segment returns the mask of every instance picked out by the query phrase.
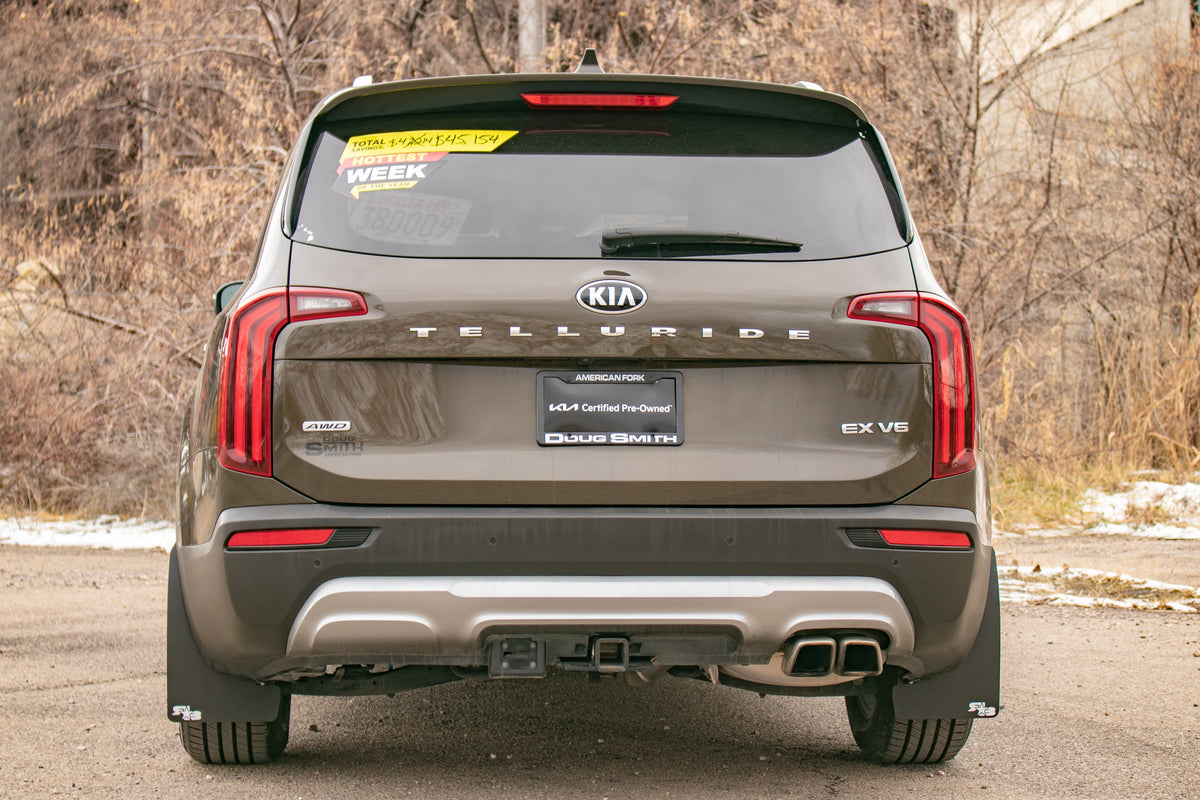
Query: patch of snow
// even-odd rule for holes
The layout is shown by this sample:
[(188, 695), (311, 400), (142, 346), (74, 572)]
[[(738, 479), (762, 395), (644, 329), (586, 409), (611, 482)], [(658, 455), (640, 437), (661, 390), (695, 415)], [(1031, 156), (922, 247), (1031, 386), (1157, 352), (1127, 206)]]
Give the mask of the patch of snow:
[(1169, 540), (1200, 540), (1200, 526), (1182, 526), (1170, 524), (1155, 524), (1142, 528), (1135, 529), (1132, 535), (1137, 536)]
[(1200, 599), (1200, 588), (1152, 580), (1141, 579), (1124, 574), (1086, 568), (1010, 566), (998, 568), (1001, 574), (1019, 576), (1026, 578), (1043, 577), (1077, 577), (1120, 582), (1132, 589), (1148, 589), (1160, 591), (1174, 591), (1193, 595)]
[(1168, 540), (1200, 540), (1200, 483), (1171, 484), (1155, 481), (1138, 481), (1122, 492), (1111, 493), (1089, 490), (1085, 493), (1081, 510), (1086, 514), (1097, 515), (1100, 519), (1096, 524), (1086, 529), (1086, 533), (1127, 535)]
[(1077, 526), (1059, 527), (1039, 527), (1031, 525), (1020, 525), (1008, 530), (996, 530), (997, 536), (1032, 536), (1050, 538), (1087, 534), (1092, 535), (1118, 535), (1165, 540), (1200, 540), (1200, 483), (1173, 484), (1147, 480), (1134, 482), (1124, 491), (1108, 493), (1092, 489), (1085, 491), (1080, 509), (1089, 521), (1080, 520)]
[[(1002, 567), (998, 568), (1001, 601), (1011, 603), (1037, 603), (1060, 606), (1117, 608), (1149, 610), (1166, 609), (1186, 613), (1200, 613), (1200, 588), (1137, 578), (1122, 574), (1091, 569), (1071, 568)], [(1119, 582), (1131, 590), (1144, 589), (1184, 594), (1189, 599), (1165, 602), (1153, 599), (1109, 597), (1093, 597), (1062, 592), (1050, 582), (1037, 579), (1060, 577), (1086, 578)]]
[(103, 516), (89, 520), (45, 520), (30, 518), (18, 518), (0, 519), (0, 543), (29, 546), (58, 546), (92, 548), (169, 550), (175, 541), (174, 523), (136, 519), (123, 519), (113, 516)]
[(1003, 539), (1007, 537), (1035, 536), (1041, 538), (1054, 538), (1076, 536), (1082, 532), (1077, 528), (1049, 528), (1030, 526), (1019, 526), (1010, 530), (994, 529), (993, 534), (996, 539)]
[(1091, 534), (1127, 535), (1137, 537), (1165, 540), (1200, 540), (1200, 527), (1168, 524), (1154, 524), (1146, 526), (1142, 526), (1126, 523), (1118, 523), (1102, 522), (1088, 528), (1083, 532)]

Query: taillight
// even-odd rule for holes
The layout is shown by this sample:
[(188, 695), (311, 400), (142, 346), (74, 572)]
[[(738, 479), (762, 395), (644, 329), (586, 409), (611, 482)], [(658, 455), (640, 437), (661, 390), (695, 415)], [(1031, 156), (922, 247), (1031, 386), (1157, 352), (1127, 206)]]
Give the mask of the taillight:
[(914, 292), (902, 292), (859, 296), (851, 301), (847, 314), (852, 319), (898, 323), (920, 328), (929, 340), (932, 349), (934, 462), (932, 475), (937, 479), (967, 472), (975, 466), (974, 379), (967, 323), (959, 311), (942, 299)]
[(221, 349), (222, 366), (218, 432), (218, 460), (221, 465), (232, 470), (262, 476), (271, 475), (271, 414), (274, 346), (279, 333), (289, 322), (366, 314), (366, 303), (360, 294), (338, 290), (304, 287), (271, 289), (255, 297), (232, 313), (226, 322)]
[(634, 109), (661, 109), (668, 108), (678, 100), (678, 96), (628, 93), (522, 93), (522, 98), (530, 106), (536, 108), (577, 108), (592, 109), (611, 108)]
[(272, 359), (275, 338), (288, 321), (287, 289), (276, 289), (259, 296), (236, 310), (227, 320), (222, 345), (222, 390), (219, 414), (218, 463), (227, 468), (256, 475), (271, 475), (271, 443), (270, 426)]

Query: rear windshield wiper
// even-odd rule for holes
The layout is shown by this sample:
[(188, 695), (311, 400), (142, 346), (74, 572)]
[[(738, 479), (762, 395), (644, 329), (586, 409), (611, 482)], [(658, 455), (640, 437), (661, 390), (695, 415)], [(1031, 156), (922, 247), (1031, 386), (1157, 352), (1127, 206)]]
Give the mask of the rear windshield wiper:
[(724, 231), (709, 231), (662, 229), (616, 229), (603, 231), (601, 242), (602, 257), (615, 258), (672, 258), (713, 255), (800, 252), (801, 243)]

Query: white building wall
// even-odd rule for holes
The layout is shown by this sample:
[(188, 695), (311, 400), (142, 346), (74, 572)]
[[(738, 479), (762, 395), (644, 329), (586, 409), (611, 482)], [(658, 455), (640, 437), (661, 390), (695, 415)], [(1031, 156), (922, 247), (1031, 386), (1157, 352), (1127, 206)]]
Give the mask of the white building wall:
[(1088, 143), (1094, 152), (1111, 161), (1119, 161), (1140, 101), (1151, 80), (1151, 72), (1164, 57), (1178, 57), (1193, 45), (1190, 0), (1051, 0), (1042, 3), (1023, 0), (996, 0), (992, 2), (951, 2), (958, 12), (960, 44), (966, 59), (976, 52), (982, 80), (980, 131), (981, 180), (987, 181), (1028, 180), (1030, 175), (1044, 174), (1065, 140)]

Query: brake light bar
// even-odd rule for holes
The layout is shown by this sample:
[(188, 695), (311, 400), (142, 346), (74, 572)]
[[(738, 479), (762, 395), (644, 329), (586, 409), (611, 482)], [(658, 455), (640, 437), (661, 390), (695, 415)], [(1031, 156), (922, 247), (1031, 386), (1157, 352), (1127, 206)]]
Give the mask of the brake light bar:
[(678, 96), (622, 93), (522, 93), (521, 97), (530, 106), (536, 108), (588, 108), (593, 109), (612, 108), (635, 109), (666, 109), (678, 101)]
[(234, 533), (227, 542), (226, 546), (231, 549), (289, 548), (311, 546), (321, 546), (327, 543), (334, 533), (335, 528), (320, 528), (318, 529), (291, 529), (248, 531)]
[(897, 547), (936, 548), (969, 549), (972, 545), (971, 540), (967, 533), (947, 531), (880, 529), (879, 533), (887, 544)]
[(953, 305), (940, 298), (915, 292), (896, 292), (859, 296), (850, 301), (847, 316), (852, 319), (903, 324), (920, 328), (929, 340), (932, 350), (934, 441), (933, 478), (947, 477), (970, 471), (975, 465), (975, 389), (969, 336), (965, 318)]
[(218, 416), (218, 461), (225, 468), (253, 475), (270, 476), (272, 472), (271, 457), (272, 444), (271, 417), (274, 348), (277, 337), (284, 327), (293, 322), (366, 314), (367, 310), (365, 299), (355, 292), (311, 287), (282, 287), (268, 290), (252, 298), (232, 313), (226, 322), (221, 345), (222, 363), (220, 406)]

